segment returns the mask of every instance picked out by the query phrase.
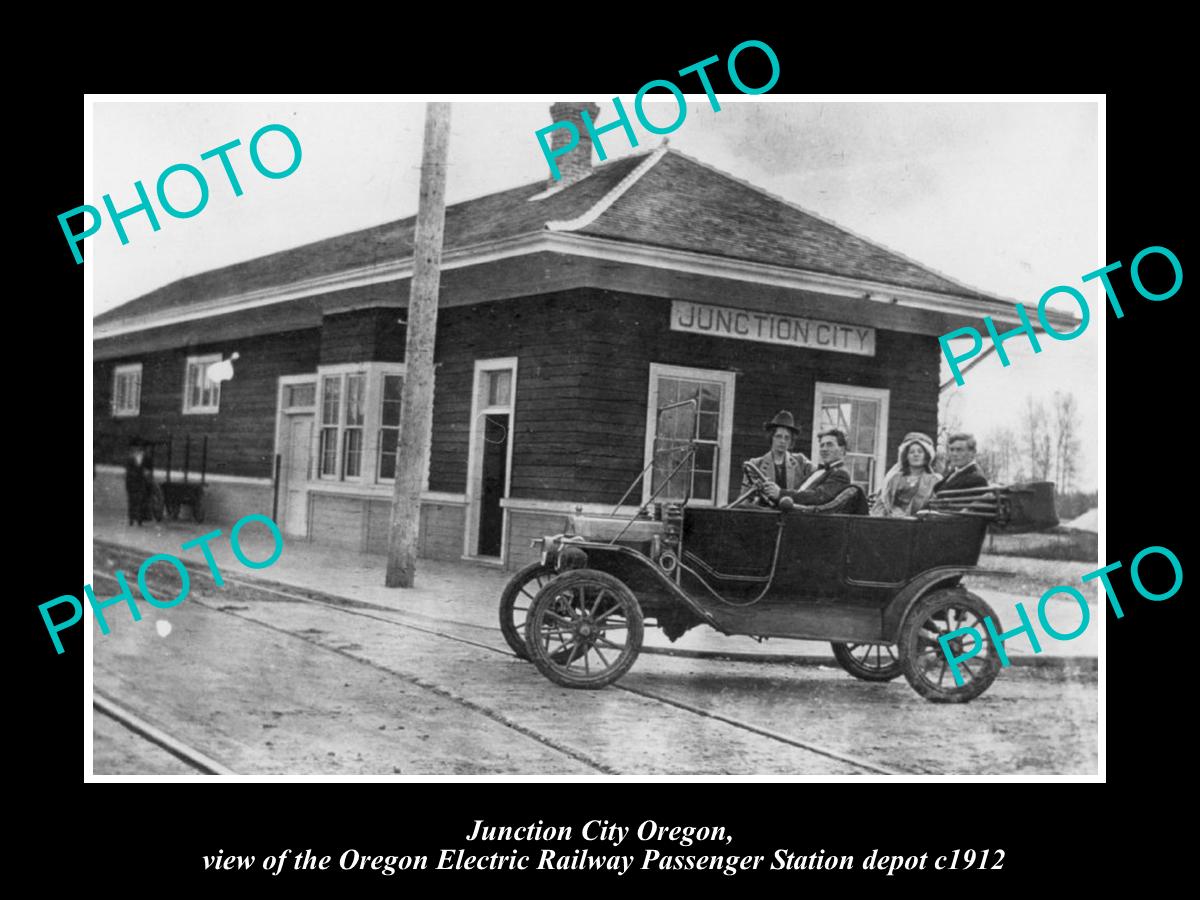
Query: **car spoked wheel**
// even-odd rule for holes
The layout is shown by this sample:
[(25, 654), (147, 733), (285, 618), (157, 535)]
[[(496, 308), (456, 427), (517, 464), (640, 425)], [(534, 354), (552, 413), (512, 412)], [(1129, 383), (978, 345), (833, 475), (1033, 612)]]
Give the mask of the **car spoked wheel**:
[(857, 678), (868, 681), (883, 682), (893, 680), (902, 674), (903, 670), (898, 647), (894, 644), (860, 643), (839, 643), (835, 642), (831, 644), (835, 658), (844, 669)]
[[(1001, 667), (994, 645), (987, 636), (984, 619), (989, 616), (998, 632), (1002, 629), (992, 608), (981, 598), (960, 587), (936, 591), (919, 601), (905, 618), (900, 635), (900, 649), (904, 675), (915, 691), (933, 702), (968, 702), (983, 693), (997, 677)], [(953, 671), (940, 643), (942, 637), (964, 628), (973, 628), (974, 632), (958, 634), (948, 640), (949, 653), (961, 658), (978, 649), (977, 653), (957, 664), (961, 685), (956, 681)]]
[(544, 676), (560, 685), (579, 688), (600, 688), (617, 680), (632, 666), (640, 650), (643, 637), (643, 616), (635, 597), (621, 581), (602, 572), (581, 569), (567, 572), (550, 581), (536, 596), (530, 609), (526, 625), (526, 644), (532, 660)]
[(519, 658), (526, 660), (530, 659), (525, 642), (525, 628), (528, 612), (537, 594), (555, 575), (554, 570), (535, 562), (519, 570), (506, 585), (501, 595), (499, 607), (500, 628), (507, 644)]

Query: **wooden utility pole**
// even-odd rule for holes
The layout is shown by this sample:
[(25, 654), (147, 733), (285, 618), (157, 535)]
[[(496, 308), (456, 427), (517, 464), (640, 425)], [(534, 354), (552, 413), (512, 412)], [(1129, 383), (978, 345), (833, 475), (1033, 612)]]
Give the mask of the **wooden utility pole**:
[(414, 238), (413, 270), (408, 308), (405, 360), (406, 366), (401, 405), (401, 422), (389, 534), (389, 550), (385, 584), (389, 587), (412, 587), (414, 582), (419, 534), (420, 499), (429, 465), (434, 387), (434, 355), (445, 210), (445, 189), (450, 117), (449, 103), (427, 103), (418, 213)]

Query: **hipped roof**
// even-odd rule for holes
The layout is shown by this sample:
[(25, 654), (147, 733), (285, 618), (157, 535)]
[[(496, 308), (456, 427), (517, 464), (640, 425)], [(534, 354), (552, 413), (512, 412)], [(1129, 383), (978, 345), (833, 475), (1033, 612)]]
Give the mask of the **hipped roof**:
[[(444, 247), (446, 251), (546, 231), (568, 231), (578, 234), (863, 280), (961, 298), (1012, 302), (971, 288), (776, 196), (664, 145), (656, 150), (624, 157), (593, 168), (590, 175), (566, 187), (548, 190), (544, 180), (454, 204), (446, 208)], [(261, 289), (269, 289), (413, 256), (414, 216), (183, 278), (96, 316), (96, 324), (150, 317)]]

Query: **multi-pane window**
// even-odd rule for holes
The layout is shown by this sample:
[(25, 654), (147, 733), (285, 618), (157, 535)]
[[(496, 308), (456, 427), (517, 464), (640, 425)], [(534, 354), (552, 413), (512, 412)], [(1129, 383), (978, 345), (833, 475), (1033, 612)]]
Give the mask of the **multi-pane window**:
[(363, 439), (363, 427), (365, 422), (364, 407), (364, 398), (366, 378), (365, 374), (352, 374), (346, 376), (346, 400), (345, 404), (346, 414), (343, 435), (343, 473), (346, 478), (361, 478)]
[(813, 436), (814, 459), (818, 433), (831, 428), (841, 429), (847, 436), (846, 468), (852, 481), (868, 493), (872, 492), (880, 480), (878, 476), (885, 469), (888, 398), (888, 390), (817, 383), (815, 403), (816, 418)]
[(217, 413), (219, 406), (220, 383), (209, 380), (207, 372), (210, 366), (221, 361), (220, 354), (202, 356), (188, 357), (185, 379), (184, 413)]
[[(314, 398), (318, 416), (317, 470), (319, 478), (334, 481), (350, 481), (368, 484), (395, 478), (400, 419), (400, 405), (403, 367), (396, 364), (361, 363), (322, 367), (318, 372), (319, 394)], [(298, 404), (304, 397), (292, 401)]]
[(403, 375), (384, 375), (382, 379), (381, 410), (379, 436), (379, 453), (378, 476), (382, 481), (395, 479), (397, 454), (400, 429), (401, 402), (403, 382)]
[(319, 458), (320, 462), (319, 473), (321, 477), (336, 478), (338, 474), (337, 459), (338, 437), (341, 420), (341, 387), (343, 379), (342, 374), (322, 377), (322, 398)]
[(117, 416), (135, 416), (139, 414), (142, 365), (139, 363), (127, 365), (117, 366), (114, 371), (114, 378), (112, 398), (112, 415)]
[(647, 445), (653, 461), (645, 498), (657, 493), (657, 499), (683, 500), (687, 498), (702, 505), (723, 503), (723, 486), (728, 480), (732, 405), (733, 373), (651, 365), (649, 430), (652, 438)]

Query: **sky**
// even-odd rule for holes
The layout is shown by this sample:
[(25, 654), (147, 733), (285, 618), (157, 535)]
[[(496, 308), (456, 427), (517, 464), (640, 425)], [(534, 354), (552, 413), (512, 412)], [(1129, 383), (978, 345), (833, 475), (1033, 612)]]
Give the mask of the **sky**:
[[(1014, 426), (1028, 393), (1047, 402), (1055, 390), (1074, 392), (1079, 402), (1083, 441), (1080, 487), (1095, 488), (1098, 434), (1097, 373), (1102, 296), (1095, 283), (1085, 288), (1080, 277), (1110, 261), (1100, 257), (1099, 139), (1097, 102), (797, 102), (799, 98), (720, 96), (720, 112), (699, 94), (669, 142), (685, 153), (765, 189), (959, 281), (1034, 309), (1043, 292), (1057, 285), (1075, 286), (1089, 299), (1093, 322), (1079, 338), (1061, 342), (1044, 339), (1037, 355), (1023, 337), (1005, 343), (1012, 364), (1004, 369), (995, 353), (966, 374), (966, 384), (947, 398), (951, 411), (981, 439), (995, 426)], [(174, 219), (159, 211), (159, 232), (140, 213), (124, 220), (130, 243), (122, 247), (110, 221), (85, 242), (95, 298), (89, 317), (183, 277), (416, 213), (424, 103), (378, 101), (131, 102), (98, 100), (93, 106), (92, 169), (84, 201), (100, 208), (107, 192), (118, 211), (136, 204), (135, 179), (152, 195), (160, 172), (175, 163), (189, 163), (204, 171), (211, 192), (205, 209), (189, 219)], [(599, 125), (614, 119), (611, 98), (546, 97), (516, 102), (485, 98), (453, 103), (447, 189), (448, 204), (549, 177), (534, 132), (549, 124), (552, 100), (593, 98), (600, 106)], [(274, 181), (257, 174), (248, 157), (249, 139), (262, 125), (282, 123), (296, 132), (303, 156), (294, 174)], [(217, 160), (201, 161), (200, 154), (236, 138), (243, 144), (229, 153), (245, 193), (235, 198)], [(639, 147), (631, 149), (621, 129), (602, 137), (609, 160), (656, 146), (663, 140), (638, 127)], [(287, 139), (273, 132), (260, 143), (264, 165), (281, 170), (291, 160)], [(177, 208), (189, 209), (200, 196), (189, 176), (177, 173), (168, 180), (168, 197)], [(646, 104), (650, 121), (667, 123), (675, 116), (674, 104)], [(632, 116), (632, 97), (621, 98)]]

